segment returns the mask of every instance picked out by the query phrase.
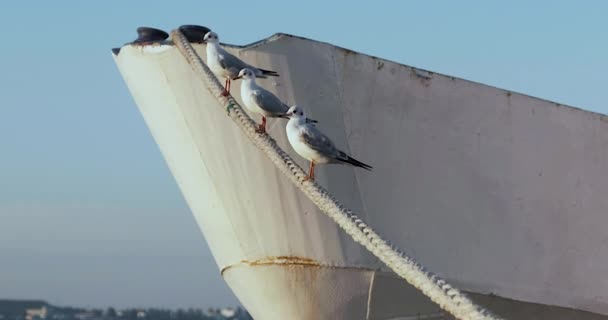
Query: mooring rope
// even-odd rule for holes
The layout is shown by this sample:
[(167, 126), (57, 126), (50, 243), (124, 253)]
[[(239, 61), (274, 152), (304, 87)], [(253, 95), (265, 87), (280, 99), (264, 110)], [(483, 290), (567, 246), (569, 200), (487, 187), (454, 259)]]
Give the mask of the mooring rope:
[(229, 116), (245, 134), (274, 164), (277, 168), (301, 190), (319, 209), (327, 215), (358, 243), (362, 245), (390, 268), (394, 272), (420, 291), (443, 309), (459, 319), (500, 319), (474, 303), (464, 294), (433, 273), (428, 271), (420, 264), (407, 255), (390, 245), (377, 234), (362, 220), (350, 210), (345, 207), (323, 188), (311, 180), (305, 181), (306, 173), (269, 135), (256, 133), (256, 123), (245, 113), (241, 107), (231, 96), (225, 97), (221, 96), (224, 87), (203, 61), (183, 34), (179, 30), (175, 30), (170, 33), (174, 44), (185, 57), (197, 75), (201, 78), (212, 95), (216, 97)]

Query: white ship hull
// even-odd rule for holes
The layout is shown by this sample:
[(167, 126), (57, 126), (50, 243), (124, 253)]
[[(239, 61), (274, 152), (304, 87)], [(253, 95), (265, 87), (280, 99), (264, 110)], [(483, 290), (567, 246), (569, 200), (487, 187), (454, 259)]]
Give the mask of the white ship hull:
[[(360, 215), (382, 235), (432, 270), (472, 294), (472, 298), (501, 316), (520, 319), (608, 319), (608, 292), (608, 196), (608, 122), (605, 116), (506, 91), (413, 68), (309, 40), (279, 34), (263, 42), (231, 50), (246, 61), (280, 73), (282, 77), (258, 81), (289, 103), (297, 102), (339, 146), (376, 169), (372, 173), (343, 166), (318, 167), (317, 181)], [(442, 311), (405, 282), (389, 274), (377, 260), (349, 238), (296, 189), (238, 130), (177, 49), (170, 45), (125, 46), (114, 58), (153, 136), (159, 146), (208, 243), (224, 279), (255, 319), (408, 319), (420, 315), (441, 319)], [(268, 133), (293, 155), (285, 137), (285, 120), (270, 120)], [(232, 93), (239, 102), (239, 81), (232, 84)], [(199, 54), (205, 59), (205, 45), (194, 44)]]

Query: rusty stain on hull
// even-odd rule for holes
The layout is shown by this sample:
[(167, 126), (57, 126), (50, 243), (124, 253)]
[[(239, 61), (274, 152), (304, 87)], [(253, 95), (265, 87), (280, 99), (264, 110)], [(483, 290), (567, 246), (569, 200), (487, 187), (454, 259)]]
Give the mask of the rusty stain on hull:
[(249, 260), (245, 259), (236, 264), (223, 267), (220, 272), (221, 275), (223, 275), (225, 271), (235, 266), (241, 265), (254, 266), (281, 265), (290, 265), (309, 266), (318, 267), (323, 266), (319, 262), (313, 259), (304, 257), (292, 256), (276, 256), (272, 257), (268, 257), (260, 259), (253, 260)]
[(250, 266), (275, 266), (279, 265), (286, 266), (299, 266), (312, 267), (333, 268), (354, 269), (358, 269), (373, 270), (373, 269), (361, 267), (350, 266), (338, 266), (323, 264), (316, 260), (309, 258), (305, 257), (291, 256), (273, 256), (254, 260), (248, 260), (246, 259), (242, 260), (238, 263), (226, 266), (220, 269), (220, 273), (223, 277), (224, 272), (234, 267), (243, 265)]

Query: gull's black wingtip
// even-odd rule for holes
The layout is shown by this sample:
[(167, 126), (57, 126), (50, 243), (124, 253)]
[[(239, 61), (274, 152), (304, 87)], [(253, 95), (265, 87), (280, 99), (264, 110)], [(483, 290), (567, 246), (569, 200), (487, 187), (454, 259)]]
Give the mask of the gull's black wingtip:
[(373, 167), (369, 165), (368, 165), (350, 157), (349, 158), (350, 162), (349, 163), (353, 164), (353, 165), (364, 169), (369, 171), (373, 171)]
[(121, 48), (112, 48), (111, 50), (114, 55), (117, 56), (118, 56), (118, 55), (120, 52)]
[(337, 159), (345, 163), (351, 164), (351, 165), (365, 169), (369, 171), (372, 171), (373, 167), (355, 159), (347, 155), (343, 152), (342, 153), (341, 151), (340, 156), (344, 158), (340, 159)]
[[(259, 71), (261, 71), (263, 76), (281, 76), (275, 71), (262, 69), (258, 68)], [(259, 77), (261, 76), (256, 76)]]

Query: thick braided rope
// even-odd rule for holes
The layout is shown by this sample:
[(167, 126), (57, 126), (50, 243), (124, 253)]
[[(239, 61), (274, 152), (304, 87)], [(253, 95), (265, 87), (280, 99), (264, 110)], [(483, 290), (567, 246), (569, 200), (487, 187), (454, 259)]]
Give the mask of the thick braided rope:
[(318, 208), (332, 219), (349, 235), (358, 243), (366, 248), (398, 275), (419, 290), (442, 308), (459, 319), (499, 319), (480, 307), (476, 305), (461, 292), (436, 275), (428, 271), (421, 265), (405, 254), (390, 245), (378, 235), (350, 210), (346, 208), (324, 189), (313, 181), (304, 181), (306, 174), (300, 166), (295, 163), (288, 154), (279, 147), (275, 140), (268, 135), (256, 133), (256, 126), (253, 120), (249, 117), (232, 97), (222, 97), (223, 86), (206, 65), (182, 33), (178, 30), (174, 30), (171, 34), (174, 44), (185, 57), (198, 76), (203, 80), (211, 94), (217, 97), (220, 104), (226, 108), (228, 116), (240, 127), (245, 134), (258, 148), (262, 150), (281, 172), (297, 186)]

